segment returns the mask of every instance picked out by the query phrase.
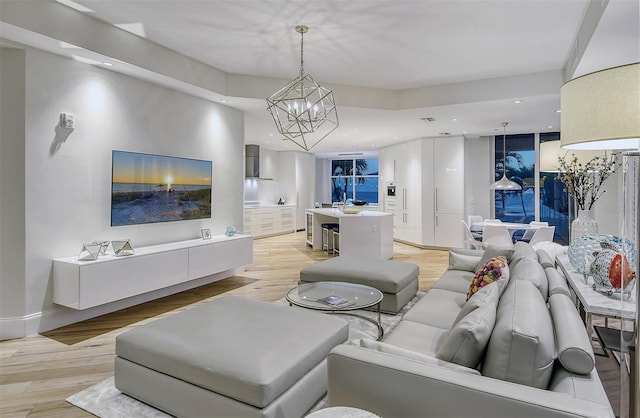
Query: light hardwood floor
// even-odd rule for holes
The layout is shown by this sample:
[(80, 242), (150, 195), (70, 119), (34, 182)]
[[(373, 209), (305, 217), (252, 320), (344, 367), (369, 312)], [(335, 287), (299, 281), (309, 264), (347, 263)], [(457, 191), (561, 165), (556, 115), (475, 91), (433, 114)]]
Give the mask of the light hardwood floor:
[[(273, 302), (283, 297), (287, 290), (296, 286), (300, 269), (328, 258), (321, 252), (315, 252), (305, 245), (303, 232), (254, 240), (254, 261), (243, 274), (177, 294), (27, 338), (0, 342), (0, 417), (92, 417), (88, 413), (67, 403), (65, 398), (113, 375), (116, 336), (130, 328), (220, 296), (224, 294), (233, 294), (269, 302)], [(395, 242), (394, 247), (394, 259), (413, 262), (420, 266), (420, 290), (427, 291), (448, 266), (448, 255), (446, 251), (421, 249)], [(616, 370), (615, 362), (610, 358), (598, 358), (598, 369), (615, 397)]]

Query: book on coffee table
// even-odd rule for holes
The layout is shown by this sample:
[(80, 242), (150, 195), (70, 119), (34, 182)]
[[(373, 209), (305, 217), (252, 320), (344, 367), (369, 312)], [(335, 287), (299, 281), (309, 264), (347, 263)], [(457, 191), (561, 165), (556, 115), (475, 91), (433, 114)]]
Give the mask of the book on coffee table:
[(323, 298), (317, 299), (317, 302), (323, 303), (333, 307), (340, 308), (342, 308), (350, 306), (354, 304), (356, 302), (351, 301), (351, 300), (332, 295)]

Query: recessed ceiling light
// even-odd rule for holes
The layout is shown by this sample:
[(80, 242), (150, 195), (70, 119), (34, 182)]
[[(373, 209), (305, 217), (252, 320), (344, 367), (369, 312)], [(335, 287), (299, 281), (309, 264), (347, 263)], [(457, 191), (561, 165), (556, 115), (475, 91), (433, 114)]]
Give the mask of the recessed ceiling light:
[(221, 99), (220, 102), (223, 103), (228, 103), (228, 100), (226, 99)]
[(60, 41), (59, 44), (60, 47), (66, 49), (80, 49), (80, 47), (66, 42)]
[(71, 0), (56, 0), (57, 2), (65, 5), (81, 12), (95, 13), (93, 12), (95, 11)]
[(550, 129), (554, 127), (552, 125), (548, 125), (547, 128)]
[(103, 65), (108, 67), (112, 67), (113, 65), (112, 63), (108, 62), (103, 62)]
[(143, 23), (127, 23), (123, 24), (114, 24), (114, 26), (138, 36), (142, 37), (146, 37), (146, 31)]
[(557, 113), (561, 113), (561, 109), (558, 109), (554, 112)]
[(522, 103), (522, 100), (516, 99), (518, 100), (514, 100), (513, 103), (516, 104)]
[(454, 122), (459, 120), (457, 119), (459, 118), (453, 118), (452, 121), (454, 121)]

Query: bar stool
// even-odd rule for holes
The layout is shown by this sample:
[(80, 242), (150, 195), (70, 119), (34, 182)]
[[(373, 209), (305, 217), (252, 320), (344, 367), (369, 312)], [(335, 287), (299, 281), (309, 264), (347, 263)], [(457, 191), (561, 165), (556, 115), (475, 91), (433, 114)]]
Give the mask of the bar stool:
[(340, 251), (340, 234), (339, 225), (338, 225), (333, 228), (332, 238), (333, 250), (333, 254), (335, 255), (339, 255)]
[(330, 231), (339, 224), (331, 223), (321, 223), (322, 239), (322, 250), (327, 254), (333, 253), (333, 241), (331, 238)]

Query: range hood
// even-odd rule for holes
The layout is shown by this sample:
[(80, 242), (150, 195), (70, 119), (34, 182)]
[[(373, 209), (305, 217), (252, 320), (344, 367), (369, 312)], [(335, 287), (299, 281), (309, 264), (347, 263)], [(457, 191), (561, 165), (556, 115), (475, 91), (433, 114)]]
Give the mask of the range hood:
[(244, 177), (250, 179), (260, 179), (260, 145), (245, 145), (244, 148), (245, 165), (244, 172)]
[(259, 178), (260, 173), (259, 169), (260, 163), (260, 149), (258, 145), (245, 145), (245, 178)]

